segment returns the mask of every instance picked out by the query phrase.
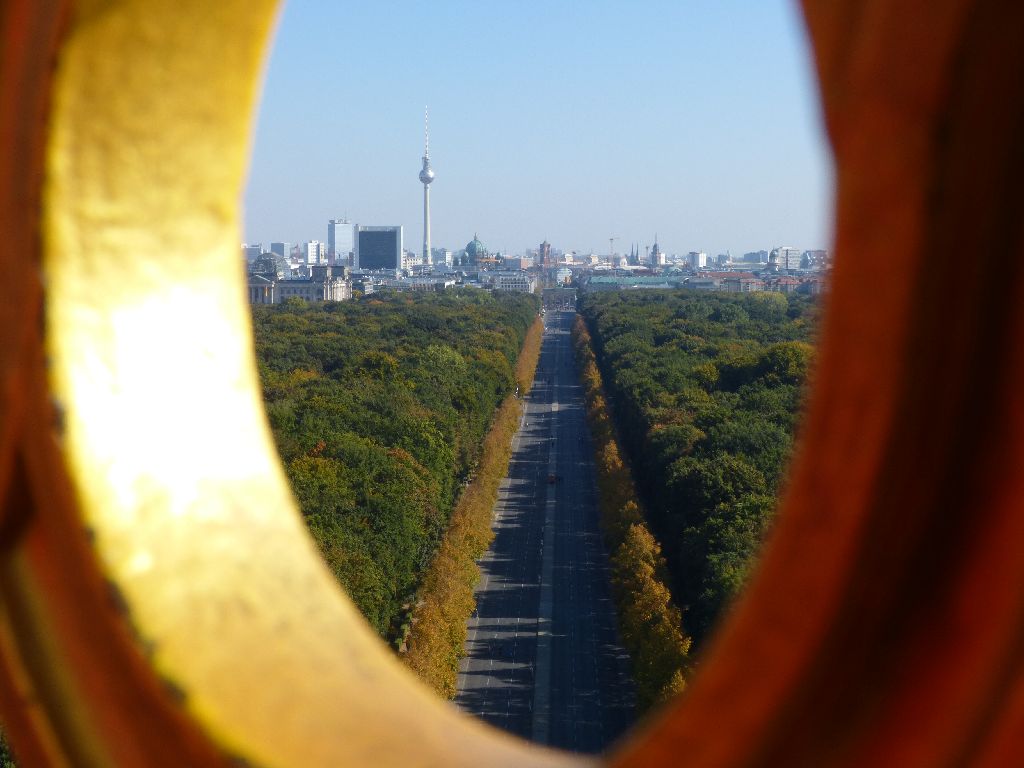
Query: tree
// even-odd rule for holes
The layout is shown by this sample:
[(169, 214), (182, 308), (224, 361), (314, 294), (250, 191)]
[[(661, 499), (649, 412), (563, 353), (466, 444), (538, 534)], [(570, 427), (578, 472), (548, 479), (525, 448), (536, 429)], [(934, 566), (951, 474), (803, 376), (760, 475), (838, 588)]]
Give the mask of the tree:
[(513, 391), (513, 369), (527, 332), (536, 317), (539, 302), (532, 296), (452, 292), (419, 296), (399, 294), (358, 302), (307, 304), (300, 299), (275, 306), (253, 308), (256, 350), (268, 417), (289, 478), (305, 518), (329, 567), (379, 633), (392, 638), (406, 620), (402, 616), (439, 544), (453, 510), (457, 490), (479, 460), (483, 439), (500, 402)]
[[(814, 337), (819, 309), (813, 299), (779, 294), (731, 295), (689, 291), (590, 293), (582, 299), (575, 340), (583, 384), (588, 392), (588, 413), (600, 452), (605, 440), (619, 438), (617, 462), (599, 453), (599, 461), (615, 471), (619, 465), (631, 467), (638, 500), (653, 533), (664, 543), (671, 589), (680, 604), (686, 605), (686, 627), (698, 645), (747, 577), (773, 506), (771, 498), (783, 479), (802, 405), (802, 393), (814, 361)], [(601, 487), (615, 497), (618, 485), (605, 479)], [(616, 522), (619, 510), (614, 505), (602, 515)], [(602, 379), (608, 401), (600, 397)], [(623, 529), (619, 524), (615, 536), (621, 538)]]

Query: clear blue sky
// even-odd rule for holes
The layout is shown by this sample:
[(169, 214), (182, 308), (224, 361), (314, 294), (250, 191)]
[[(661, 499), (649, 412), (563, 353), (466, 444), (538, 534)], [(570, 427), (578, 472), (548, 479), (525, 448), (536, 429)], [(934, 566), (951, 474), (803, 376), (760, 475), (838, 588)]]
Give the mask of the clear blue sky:
[(476, 233), (491, 250), (519, 252), (547, 238), (557, 248), (605, 253), (614, 234), (617, 252), (651, 243), (655, 232), (667, 253), (743, 251), (779, 246), (829, 247), (832, 191), (831, 157), (822, 130), (810, 55), (795, 0), (516, 0), (363, 1), (289, 0), (284, 9), (271, 55), (259, 114), (246, 201), (245, 239), (250, 242), (325, 240), (327, 218), (346, 215), (358, 224), (404, 224), (406, 247), (417, 251), (422, 237), (422, 188), (417, 179), (422, 154), (424, 105), (430, 106), (431, 158), (438, 177), (431, 187), (433, 242), (456, 250)]

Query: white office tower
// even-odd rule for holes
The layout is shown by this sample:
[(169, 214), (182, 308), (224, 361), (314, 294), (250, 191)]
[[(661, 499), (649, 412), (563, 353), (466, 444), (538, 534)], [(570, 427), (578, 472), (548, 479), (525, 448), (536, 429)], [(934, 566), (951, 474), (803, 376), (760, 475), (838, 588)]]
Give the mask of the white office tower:
[(687, 263), (690, 268), (695, 271), (705, 269), (708, 264), (707, 252), (700, 251), (702, 252), (689, 252), (687, 256)]
[(425, 111), (425, 150), (422, 159), (422, 168), (419, 174), (419, 179), (423, 185), (423, 241), (422, 258), (424, 266), (430, 266), (432, 262), (430, 228), (430, 215), (429, 186), (436, 176), (430, 165), (429, 154), (429, 130), (428, 113)]
[(324, 252), (323, 245), (320, 241), (312, 240), (305, 243), (305, 256), (307, 265), (319, 264), (323, 259)]
[(803, 253), (800, 249), (787, 246), (780, 246), (778, 249), (780, 266), (783, 270), (792, 271), (798, 270), (801, 268)]

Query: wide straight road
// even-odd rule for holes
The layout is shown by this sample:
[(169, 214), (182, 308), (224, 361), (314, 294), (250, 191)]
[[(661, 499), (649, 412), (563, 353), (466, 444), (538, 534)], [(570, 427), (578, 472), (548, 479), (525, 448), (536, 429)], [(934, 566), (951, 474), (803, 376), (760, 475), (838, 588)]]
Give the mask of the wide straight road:
[(632, 722), (634, 699), (626, 654), (618, 642), (616, 620), (610, 594), (608, 561), (599, 529), (594, 470), (581, 390), (576, 377), (570, 339), (573, 311), (550, 311), (533, 389), (525, 402), (524, 417), (514, 441), (508, 476), (502, 483), (496, 507), (495, 540), (480, 564), (483, 575), (476, 591), (477, 612), (470, 621), (465, 657), (459, 668), (457, 706), (501, 728), (547, 745), (583, 752), (599, 752)]

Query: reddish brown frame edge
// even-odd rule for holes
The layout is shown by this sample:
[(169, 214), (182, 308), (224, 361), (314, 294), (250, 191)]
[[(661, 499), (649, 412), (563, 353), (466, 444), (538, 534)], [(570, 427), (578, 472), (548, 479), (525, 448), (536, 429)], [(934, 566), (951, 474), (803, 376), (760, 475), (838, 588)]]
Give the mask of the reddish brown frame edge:
[(836, 266), (803, 441), (774, 533), (752, 585), (719, 634), (688, 695), (630, 741), (617, 756), (616, 765), (1018, 765), (1024, 763), (1024, 555), (1024, 414), (1018, 397), (1024, 383), (1021, 256), (1024, 83), (1024, 11), (992, 0), (830, 2), (805, 0), (804, 9), (815, 50), (825, 118), (837, 161)]
[[(612, 759), (616, 765), (798, 765), (1019, 764), (1024, 762), (1024, 557), (1024, 509), (1024, 416), (1016, 399), (1022, 388), (1021, 195), (1024, 61), (1024, 10), (993, 1), (806, 2), (804, 7), (816, 53), (826, 119), (837, 160), (837, 266), (813, 399), (781, 520), (751, 590), (723, 629), (688, 696), (625, 744)], [(160, 764), (168, 749), (203, 765), (222, 762), (146, 673), (98, 577), (89, 575), (88, 546), (73, 533), (60, 562), (53, 538), (69, 520), (42, 521), (31, 491), (47, 451), (20, 443), (31, 427), (48, 432), (54, 418), (38, 384), (43, 381), (39, 331), (38, 222), (46, 100), (67, 3), (7, 0), (0, 10), (0, 229), (10, 234), (0, 261), (15, 291), (0, 307), (0, 492), (0, 556), (26, 537), (40, 536), (39, 578), (66, 592), (58, 601), (93, 609), (110, 627), (101, 637), (109, 649), (94, 656), (80, 648), (70, 655), (103, 664), (123, 691), (97, 707), (96, 722), (108, 745), (117, 728), (134, 728), (136, 748), (112, 756), (119, 764)], [(15, 694), (13, 669), (0, 663), (0, 708), (25, 762), (35, 765), (55, 755), (29, 705)], [(131, 700), (150, 702), (147, 716), (124, 720), (122, 707)], [(61, 620), (84, 621), (91, 613), (76, 608)], [(43, 576), (44, 555), (61, 566)], [(79, 637), (99, 640), (94, 627)], [(95, 696), (97, 680), (82, 686)]]

